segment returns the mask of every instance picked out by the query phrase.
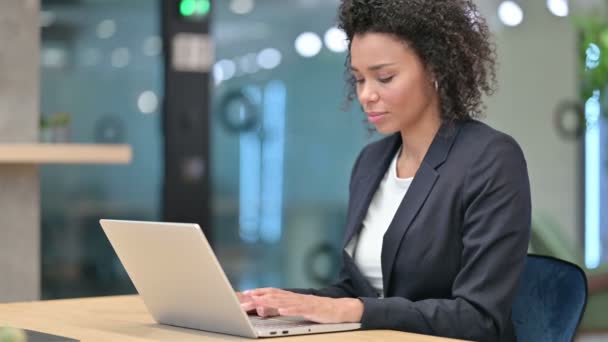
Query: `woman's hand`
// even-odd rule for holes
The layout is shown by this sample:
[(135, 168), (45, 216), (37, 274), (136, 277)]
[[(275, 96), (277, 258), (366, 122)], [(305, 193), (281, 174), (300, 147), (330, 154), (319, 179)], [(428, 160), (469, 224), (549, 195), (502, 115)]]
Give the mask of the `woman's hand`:
[(351, 298), (340, 298), (338, 299), (308, 295), (299, 294), (279, 289), (271, 288), (262, 288), (244, 292), (244, 297), (250, 298), (254, 304), (246, 308), (264, 308), (266, 313), (279, 314), (285, 316), (301, 316), (308, 320), (320, 323), (353, 323), (360, 322), (363, 312), (363, 304), (359, 299)]
[(279, 314), (276, 309), (260, 306), (256, 306), (256, 305), (250, 295), (250, 291), (245, 291), (243, 292), (236, 292), (236, 295), (240, 302), (242, 308), (246, 313), (251, 314), (255, 313), (259, 316), (263, 317), (267, 317), (278, 316)]

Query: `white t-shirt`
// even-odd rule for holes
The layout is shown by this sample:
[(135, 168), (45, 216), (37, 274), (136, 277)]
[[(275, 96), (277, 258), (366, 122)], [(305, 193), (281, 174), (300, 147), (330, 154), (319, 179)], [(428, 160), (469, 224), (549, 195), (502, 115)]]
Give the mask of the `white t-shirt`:
[(354, 259), (355, 263), (377, 292), (380, 297), (384, 297), (383, 286), (383, 279), (381, 263), (381, 254), (384, 234), (387, 230), (413, 179), (414, 178), (397, 178), (397, 159), (401, 150), (399, 150), (393, 159), (374, 196), (364, 219), (360, 233), (349, 241), (346, 248), (347, 253), (352, 257), (354, 252)]

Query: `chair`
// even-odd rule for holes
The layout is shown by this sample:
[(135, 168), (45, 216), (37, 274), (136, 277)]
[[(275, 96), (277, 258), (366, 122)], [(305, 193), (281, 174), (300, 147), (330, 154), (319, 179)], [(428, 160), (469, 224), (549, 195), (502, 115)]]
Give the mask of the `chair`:
[(587, 303), (587, 281), (585, 273), (576, 265), (556, 258), (529, 254), (526, 259), (524, 271), (522, 275), (512, 310), (512, 316), (518, 341), (528, 342), (557, 341), (573, 341)]
[(604, 263), (595, 269), (586, 269), (584, 265), (584, 249), (571, 239), (564, 234), (565, 230), (552, 216), (537, 212), (533, 214), (530, 246), (529, 253), (551, 256), (567, 261), (575, 263), (584, 270), (587, 276), (588, 288), (588, 293), (587, 304), (585, 308), (585, 313), (579, 327), (579, 331), (600, 332), (608, 332), (608, 321), (606, 318), (606, 309), (608, 306), (608, 264)]

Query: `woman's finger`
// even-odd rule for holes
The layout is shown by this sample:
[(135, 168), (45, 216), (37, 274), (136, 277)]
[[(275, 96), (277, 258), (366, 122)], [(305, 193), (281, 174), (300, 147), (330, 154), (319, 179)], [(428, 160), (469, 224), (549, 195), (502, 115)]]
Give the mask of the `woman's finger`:
[(275, 288), (256, 288), (258, 289), (249, 290), (244, 292), (244, 294), (251, 295), (259, 296), (268, 295), (280, 295), (295, 294), (295, 293)]
[(278, 310), (268, 307), (262, 307), (258, 306), (256, 309), (257, 315), (261, 317), (268, 317), (277, 316), (278, 314)]
[(297, 305), (302, 303), (303, 299), (298, 297), (277, 295), (267, 295), (263, 296), (252, 296), (253, 302), (260, 306), (268, 306), (277, 308), (282, 307)]
[(252, 302), (251, 295), (240, 292), (235, 292), (236, 295), (238, 299), (241, 303), (246, 302)]
[(241, 305), (241, 309), (246, 312), (248, 313), (255, 310), (256, 308), (256, 307), (255, 303), (242, 303)]

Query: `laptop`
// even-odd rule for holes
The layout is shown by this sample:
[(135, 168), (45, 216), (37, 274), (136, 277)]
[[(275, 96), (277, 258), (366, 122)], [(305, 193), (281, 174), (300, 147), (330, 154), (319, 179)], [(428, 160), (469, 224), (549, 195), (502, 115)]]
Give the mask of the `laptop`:
[(253, 315), (248, 315), (242, 310), (238, 299), (200, 227), (196, 224), (109, 220), (103, 219), (100, 223), (111, 244), (150, 313), (158, 323), (181, 327), (253, 338), (308, 334), (355, 330), (360, 328), (360, 323), (321, 324), (308, 321), (300, 317), (283, 317), (263, 318)]

